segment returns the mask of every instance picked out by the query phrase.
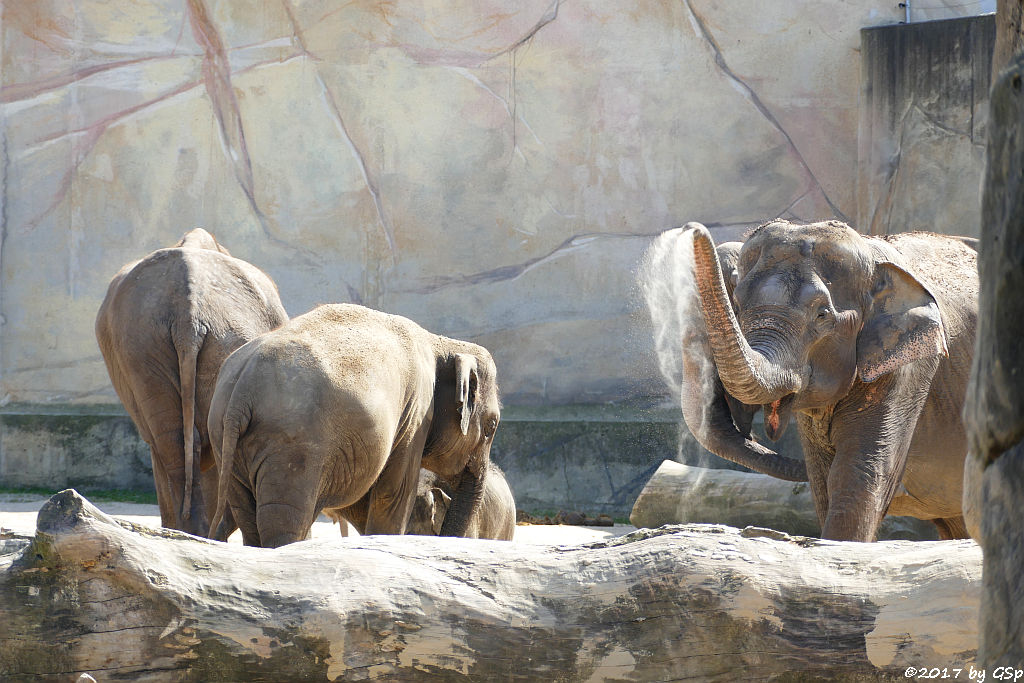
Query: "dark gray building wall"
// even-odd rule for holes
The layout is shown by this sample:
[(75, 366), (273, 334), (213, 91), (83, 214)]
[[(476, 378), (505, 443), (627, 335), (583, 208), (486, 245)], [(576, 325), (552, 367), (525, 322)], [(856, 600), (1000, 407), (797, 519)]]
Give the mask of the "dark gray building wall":
[(967, 18), (869, 28), (861, 30), (862, 94), (859, 118), (857, 192), (857, 228), (863, 233), (876, 234), (921, 230), (978, 237), (980, 216), (980, 185), (983, 169), (992, 50), (995, 38), (994, 14)]

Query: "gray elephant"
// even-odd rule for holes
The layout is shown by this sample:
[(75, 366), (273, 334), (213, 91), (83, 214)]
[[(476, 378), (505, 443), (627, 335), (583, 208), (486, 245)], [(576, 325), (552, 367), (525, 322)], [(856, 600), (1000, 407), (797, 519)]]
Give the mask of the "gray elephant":
[[(471, 519), (463, 536), (467, 538), (502, 540), (510, 541), (514, 538), (516, 523), (516, 506), (513, 494), (502, 471), (492, 462), (489, 466), (481, 502)], [(439, 535), (445, 518), (451, 505), (454, 488), (452, 484), (432, 473), (426, 477), (421, 477), (421, 492), (416, 501), (410, 521), (411, 532), (426, 535)]]
[[(684, 339), (682, 408), (685, 420), (699, 442), (715, 453), (768, 475), (809, 482), (825, 539), (872, 541), (885, 514), (906, 515), (934, 521), (942, 538), (966, 537), (961, 504), (966, 437), (961, 412), (972, 359), (978, 306), (978, 281), (974, 240), (919, 232), (867, 238), (837, 220), (800, 226), (780, 219), (758, 227), (742, 245), (726, 244), (716, 250), (707, 229), (691, 223), (695, 281), (702, 318)], [(750, 415), (759, 407), (764, 410), (766, 434), (777, 440), (795, 415), (806, 462), (783, 458), (750, 438)]]
[[(514, 537), (516, 524), (516, 506), (513, 494), (501, 469), (492, 462), (488, 465), (482, 497), (479, 505), (472, 515), (462, 537), (469, 538), (512, 541)], [(421, 469), (416, 496), (405, 534), (436, 536), (440, 534), (446, 514), (451, 505), (455, 487), (433, 472)], [(343, 510), (324, 510), (326, 515), (341, 525), (341, 536), (347, 536), (347, 521), (361, 534), (365, 533), (367, 505), (368, 496), (364, 496), (362, 500), (354, 506)]]
[(248, 546), (276, 547), (303, 539), (320, 511), (348, 509), (366, 497), (366, 534), (404, 534), (416, 494), (421, 466), (456, 484), (452, 502), (440, 534), (461, 537), (484, 495), (491, 445), (501, 415), (495, 365), (486, 348), (433, 334), (407, 319), (351, 304), (324, 305), (241, 347), (226, 360), (218, 378), (209, 417), (209, 428), (220, 473), (220, 508), (214, 522), (214, 538), (224, 540), (233, 529), (220, 521), (228, 504)]
[[(253, 338), (282, 324), (288, 319), (274, 282), (262, 271), (242, 260), (233, 257), (205, 230), (197, 228), (185, 234), (174, 247), (157, 250), (145, 258), (126, 265), (113, 277), (96, 319), (95, 334), (113, 386), (143, 439), (149, 444), (162, 525), (205, 537), (215, 508), (216, 474), (207, 431), (207, 416), (219, 367), (232, 351)], [(205, 496), (200, 482), (206, 479)]]

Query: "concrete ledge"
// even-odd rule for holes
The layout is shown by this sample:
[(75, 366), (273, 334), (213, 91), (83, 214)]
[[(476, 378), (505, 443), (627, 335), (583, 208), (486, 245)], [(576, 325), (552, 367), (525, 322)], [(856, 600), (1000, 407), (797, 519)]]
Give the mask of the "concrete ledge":
[(10, 404), (0, 409), (0, 487), (42, 487), (56, 490), (73, 486), (83, 490), (110, 489), (154, 490), (150, 450), (139, 437), (133, 423), (120, 406), (93, 406)]
[[(671, 407), (632, 405), (567, 405), (534, 407), (510, 406), (503, 409), (502, 421), (491, 456), (505, 472), (520, 508), (530, 511), (578, 510), (593, 514), (606, 513), (626, 519), (639, 492), (665, 459), (706, 467), (731, 468), (735, 466), (708, 453), (693, 440)], [(0, 487), (76, 488), (83, 491), (102, 489), (154, 490), (149, 448), (141, 439), (121, 405), (21, 404), (0, 407)], [(781, 449), (792, 457), (799, 457), (799, 448), (792, 432)]]

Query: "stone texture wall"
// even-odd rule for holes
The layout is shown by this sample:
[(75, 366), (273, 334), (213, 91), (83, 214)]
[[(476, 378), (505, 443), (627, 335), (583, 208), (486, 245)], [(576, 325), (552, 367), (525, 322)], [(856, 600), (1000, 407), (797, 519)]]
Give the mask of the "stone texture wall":
[[(355, 301), (410, 316), (435, 331), (478, 341), (492, 349), (499, 363), (506, 402), (531, 404), (617, 401), (660, 391), (648, 328), (634, 292), (634, 266), (654, 234), (692, 219), (708, 223), (724, 238), (771, 217), (855, 219), (860, 28), (904, 19), (896, 3), (820, 1), (765, 4), (754, 0), (631, 3), (467, 0), (381, 2), (148, 0), (114, 6), (99, 0), (6, 3), (3, 12), (3, 213), (0, 400), (19, 402), (117, 402), (92, 336), (92, 321), (109, 279), (123, 263), (175, 242), (190, 227), (206, 226), (234, 253), (271, 273), (292, 316), (320, 302)], [(978, 9), (953, 7), (946, 15)]]
[[(734, 238), (767, 218), (861, 220), (857, 173), (862, 27), (897, 24), (905, 16), (896, 3), (826, 0), (767, 3), (754, 0), (609, 3), (596, 0), (411, 0), (336, 2), (321, 0), (140, 0), (133, 2), (39, 0), (3, 4), (0, 85), (0, 415), (0, 483), (20, 483), (42, 425), (118, 404), (93, 336), (93, 320), (110, 278), (122, 264), (173, 243), (194, 225), (208, 228), (236, 255), (257, 265), (276, 279), (289, 314), (298, 315), (320, 302), (353, 301), (408, 316), (434, 331), (483, 343), (496, 357), (507, 412), (569, 404), (658, 404), (668, 395), (658, 372), (650, 326), (634, 281), (637, 264), (655, 234), (690, 220), (703, 221), (719, 239)], [(544, 446), (550, 430), (539, 428), (504, 458), (570, 456)], [(914, 19), (958, 17), (987, 7), (935, 0)], [(626, 445), (604, 444), (639, 471), (657, 461), (649, 452), (631, 453)], [(125, 471), (134, 471), (138, 455), (130, 446), (112, 445), (126, 460)], [(613, 506), (625, 484), (610, 480), (601, 498)], [(31, 425), (18, 415), (51, 415)], [(72, 463), (73, 452), (50, 460)], [(51, 448), (68, 443), (57, 432)]]

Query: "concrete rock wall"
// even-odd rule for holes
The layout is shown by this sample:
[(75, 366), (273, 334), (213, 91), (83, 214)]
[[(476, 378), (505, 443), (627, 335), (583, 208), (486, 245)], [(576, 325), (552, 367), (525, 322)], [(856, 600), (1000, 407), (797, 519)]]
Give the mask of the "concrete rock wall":
[(436, 2), (217, 2), (213, 0), (147, 0), (113, 8), (100, 0), (5, 4), (3, 42), (4, 211), (0, 399), (21, 402), (117, 402), (92, 337), (92, 321), (110, 278), (123, 263), (175, 242), (186, 229), (205, 225), (233, 252), (272, 274), (293, 316), (321, 302), (351, 300), (409, 316), (436, 331), (479, 341), (495, 352), (507, 403), (613, 402), (660, 391), (645, 318), (632, 289), (635, 265), (654, 234), (692, 219), (707, 223), (727, 238), (769, 217), (855, 219), (860, 27), (901, 21), (900, 8), (864, 0), (783, 3), (687, 1), (617, 4), (547, 0)]
[[(754, 0), (609, 3), (592, 0), (326, 2), (322, 0), (147, 0), (113, 5), (102, 0), (43, 0), (5, 4), (2, 13), (0, 317), (0, 479), (23, 484), (21, 467), (37, 425), (25, 426), (18, 414), (104, 412), (117, 403), (91, 329), (109, 280), (122, 264), (172, 243), (193, 226), (206, 226), (235, 254), (274, 277), (290, 315), (324, 302), (354, 301), (413, 318), (433, 331), (482, 343), (495, 354), (505, 405), (532, 408), (562, 404), (659, 403), (668, 395), (657, 369), (649, 320), (636, 290), (634, 270), (654, 235), (692, 219), (705, 222), (719, 239), (731, 239), (767, 218), (818, 219), (834, 216), (858, 224), (857, 182), (861, 28), (903, 21), (900, 7), (866, 0), (766, 3)], [(961, 16), (985, 8), (953, 1), (933, 3), (915, 19)], [(523, 456), (546, 444), (543, 430), (521, 439)], [(133, 469), (136, 455), (111, 444), (126, 460), (123, 470)], [(621, 481), (602, 494), (612, 507)]]

